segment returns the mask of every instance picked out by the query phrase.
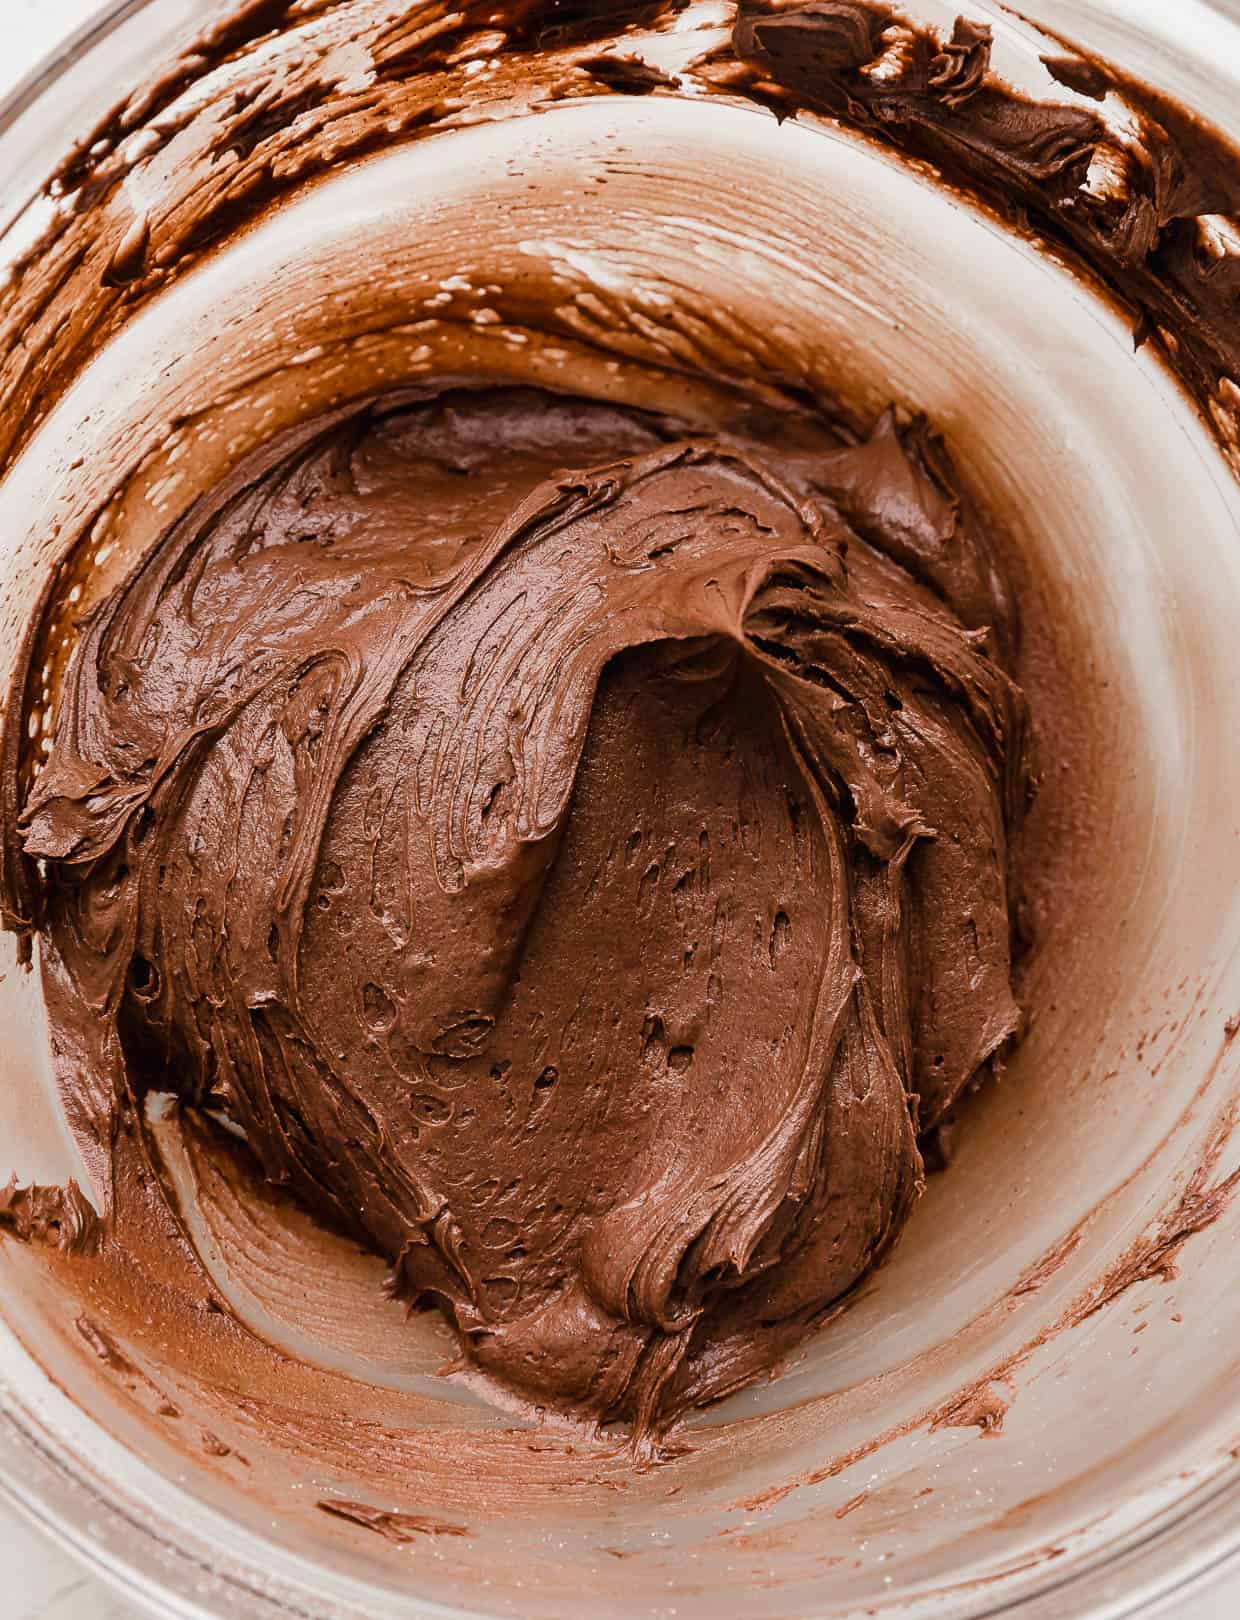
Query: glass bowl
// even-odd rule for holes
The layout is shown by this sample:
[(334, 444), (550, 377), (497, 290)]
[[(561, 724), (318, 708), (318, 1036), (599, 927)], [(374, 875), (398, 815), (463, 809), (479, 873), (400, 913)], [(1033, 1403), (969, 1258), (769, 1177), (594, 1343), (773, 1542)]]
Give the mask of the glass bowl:
[[(64, 1270), (0, 1241), (0, 1491), (152, 1613), (199, 1617), (660, 1616), (1063, 1616), (1188, 1613), (1193, 1591), (1240, 1549), (1240, 1300), (1230, 1282), (1240, 1211), (1229, 1200), (1240, 1062), (1227, 1030), (1240, 1005), (1240, 728), (1240, 488), (1213, 440), (1153, 353), (1135, 355), (1124, 316), (1030, 243), (870, 144), (813, 117), (785, 123), (725, 96), (606, 96), (391, 136), (287, 189), (278, 209), (223, 236), (162, 291), (92, 329), (88, 299), (53, 341), (80, 344), (59, 370), (13, 344), (0, 419), (0, 620), (6, 661), (68, 541), (89, 527), (94, 548), (86, 596), (99, 595), (196, 489), (272, 429), (367, 388), (471, 368), (552, 383), (570, 348), (584, 388), (621, 395), (637, 367), (669, 406), (709, 421), (720, 377), (744, 364), (873, 409), (893, 398), (923, 407), (1034, 562), (1049, 611), (1102, 694), (1092, 738), (1101, 769), (1078, 907), (1041, 949), (1027, 993), (1036, 1019), (1002, 1086), (978, 1103), (951, 1175), (935, 1179), (899, 1251), (847, 1313), (783, 1376), (693, 1420), (688, 1458), (604, 1492), (498, 1488), (489, 1464), (440, 1488), (469, 1508), (470, 1536), (396, 1547), (299, 1505), (294, 1488), (265, 1490), (261, 1455), (245, 1480), (152, 1421), (129, 1380), (103, 1378), (72, 1328), (78, 1308)], [(14, 265), (60, 210), (97, 206), (44, 190), (67, 148), (228, 8), (195, 0), (129, 0), (105, 12), (23, 85), (0, 114), (0, 259)], [(1036, 21), (1148, 78), (1240, 137), (1240, 20), (1205, 0), (1030, 0)], [(46, 1181), (84, 1172), (53, 1096), (37, 977), (19, 972), (8, 937), (0, 946), (0, 1170)], [(1017, 80), (1038, 70), (1031, 28), (991, 0), (921, 1), (916, 14), (948, 25), (958, 10), (995, 25), (1000, 70)], [(155, 210), (196, 172), (190, 148), (162, 165), (139, 154), (108, 207)], [(480, 1452), (521, 1425), (469, 1402), (437, 1411), (429, 1379), (409, 1428), (432, 1445), (436, 1423), (471, 1427)], [(409, 313), (454, 280), (487, 294), (498, 320), (429, 331)], [(553, 265), (563, 294), (554, 342), (528, 302), (523, 267)], [(695, 6), (662, 48), (698, 52), (727, 8)], [(440, 1509), (413, 1467), (382, 1505)], [(619, 338), (596, 317), (619, 293), (644, 316)], [(969, 1416), (980, 1390), (1007, 1409), (1000, 1433)], [(680, 317), (709, 303), (721, 319), (706, 332)], [(276, 73), (288, 30), (263, 46)]]

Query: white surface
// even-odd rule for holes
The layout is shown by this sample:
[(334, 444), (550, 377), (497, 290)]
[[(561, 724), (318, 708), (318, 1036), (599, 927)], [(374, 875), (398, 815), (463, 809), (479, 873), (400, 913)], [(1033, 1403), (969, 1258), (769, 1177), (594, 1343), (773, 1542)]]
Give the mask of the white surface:
[(0, 1609), (6, 1620), (129, 1620), (136, 1613), (44, 1540), (41, 1535), (7, 1519), (0, 1521), (0, 1571), (3, 1575), (3, 1595), (0, 1599)]
[(0, 9), (0, 79), (4, 92), (63, 37), (101, 7), (100, 0), (5, 0)]
[[(4, 1517), (0, 1509), (0, 1620), (128, 1620), (135, 1612), (92, 1578), (81, 1573), (74, 1563), (26, 1527)], [(99, 0), (0, 0), (0, 93), (22, 76), (35, 61), (96, 8)], [(1240, 1613), (1240, 1584), (1188, 1604), (1182, 1599), (1164, 1613), (1178, 1620), (1228, 1620)], [(1065, 1607), (1063, 1620), (1076, 1620), (1075, 1611)]]

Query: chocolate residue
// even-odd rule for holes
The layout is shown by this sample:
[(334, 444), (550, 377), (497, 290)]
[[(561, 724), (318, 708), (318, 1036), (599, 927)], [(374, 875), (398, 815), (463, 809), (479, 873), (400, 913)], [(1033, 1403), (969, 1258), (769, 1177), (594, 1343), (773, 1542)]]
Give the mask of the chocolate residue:
[[(1231, 1103), (1213, 1124), (1196, 1167), (1171, 1203), (1107, 1270), (1102, 1279), (1077, 1294), (1057, 1319), (952, 1396), (949, 1401), (903, 1425), (886, 1430), (865, 1443), (815, 1469), (735, 1504), (746, 1511), (766, 1511), (800, 1488), (821, 1484), (925, 1424), (931, 1432), (944, 1427), (977, 1427), (984, 1435), (1000, 1432), (1012, 1398), (998, 1395), (996, 1385), (1014, 1389), (1014, 1374), (1057, 1335), (1077, 1329), (1141, 1282), (1175, 1280), (1177, 1258), (1187, 1242), (1222, 1217), (1240, 1187), (1240, 1169), (1219, 1179), (1218, 1163), (1236, 1125), (1235, 1105)], [(1084, 1234), (1078, 1228), (1053, 1248), (1016, 1287), (1015, 1296), (1041, 1286), (1076, 1248)], [(1172, 1312), (1169, 1321), (1180, 1323), (1182, 1315)]]
[(63, 1187), (33, 1185), (21, 1187), (14, 1176), (0, 1191), (0, 1232), (22, 1241), (48, 1244), (71, 1254), (89, 1255), (97, 1251), (100, 1235), (100, 1226), (96, 1211), (74, 1180)]
[(1240, 213), (1240, 155), (1190, 111), (1115, 69), (1080, 52), (1072, 68), (1056, 57), (1049, 66), (1052, 77), (1093, 98), (1104, 86), (1135, 114), (1136, 134), (1128, 134), (1099, 111), (1019, 94), (989, 71), (991, 36), (987, 26), (959, 19), (949, 40), (907, 21), (892, 7), (863, 0), (810, 0), (790, 5), (741, 0), (734, 37), (735, 54), (795, 104), (823, 111), (937, 167), (949, 184), (965, 189), (1018, 225), (1032, 223), (1047, 242), (1102, 281), (1130, 310), (1142, 333), (1156, 340), (1231, 456), (1240, 456), (1240, 246), (1226, 222)]
[(399, 411), (383, 406), (300, 435), (198, 502), (87, 625), (70, 666), (54, 744), (19, 821), (27, 859), (41, 861), (42, 953), (56, 1043), (123, 1100), (169, 1090), (243, 1134), (265, 1178), (391, 1262), (394, 1290), (447, 1312), (469, 1362), (527, 1400), (596, 1421), (628, 1418), (640, 1436), (763, 1375), (887, 1252), (921, 1184), (913, 1116), (930, 1128), (994, 1062), (1020, 1025), (1011, 990), (1010, 847), (1028, 795), (1024, 702), (998, 659), (1014, 628), (998, 556), (926, 425), (887, 417), (855, 448), (801, 430), (803, 449), (683, 440), (673, 424), (584, 402), (496, 389)]
[(367, 1504), (340, 1499), (323, 1499), (316, 1504), (319, 1510), (331, 1516), (346, 1520), (378, 1535), (395, 1545), (404, 1546), (416, 1544), (419, 1540), (443, 1536), (461, 1538), (469, 1536), (471, 1532), (464, 1526), (440, 1520), (431, 1516), (379, 1509)]
[(835, 1518), (840, 1521), (862, 1507), (868, 1501), (871, 1494), (869, 1490), (863, 1490), (835, 1511)]
[(1097, 101), (1103, 101), (1113, 86), (1112, 76), (1100, 63), (1086, 58), (1073, 56), (1043, 55), (1040, 60), (1055, 82)]
[(579, 64), (592, 78), (612, 90), (628, 94), (644, 94), (656, 89), (675, 88), (678, 81), (655, 66), (634, 57), (603, 55), (583, 62)]
[(1184, 1246), (1193, 1236), (1211, 1226), (1229, 1205), (1240, 1183), (1240, 1169), (1220, 1181), (1214, 1180), (1214, 1165), (1207, 1161), (1196, 1169), (1174, 1203), (1076, 1303), (1071, 1316), (1074, 1323), (1082, 1322), (1141, 1282), (1154, 1280), (1171, 1281), (1177, 1276), (1176, 1262)]
[(81, 1338), (95, 1356), (111, 1371), (125, 1378), (137, 1379), (143, 1376), (131, 1360), (126, 1356), (112, 1336), (86, 1315), (80, 1315), (76, 1320), (75, 1326)]
[[(0, 338), (0, 385), (8, 408), (0, 421), (0, 474), (42, 420), (80, 367), (149, 302), (224, 242), (323, 175), (451, 126), (551, 104), (571, 73), (574, 94), (611, 94), (606, 79), (575, 71), (580, 56), (609, 56), (626, 31), (667, 26), (687, 0), (505, 0), (462, 0), (457, 6), (411, 5), (399, 16), (366, 0), (334, 0), (330, 6), (294, 6), (282, 0), (257, 0), (235, 8), (189, 41), (177, 59), (137, 87), (74, 148), (47, 182), (50, 220), (5, 284), (6, 318)], [(257, 52), (265, 53), (258, 72), (203, 111), (195, 93)], [(137, 213), (128, 194), (135, 171), (159, 172), (160, 203)], [(361, 61), (367, 71), (351, 77), (344, 64)]]
[[(221, 1440), (213, 1431), (203, 1428), (200, 1432), (200, 1441), (203, 1451), (210, 1456), (222, 1459), (235, 1455), (232, 1448)], [(244, 1462), (243, 1458), (238, 1457), (238, 1461)]]
[(1060, 1270), (1079, 1246), (1083, 1236), (1083, 1231), (1077, 1228), (1059, 1240), (1030, 1267), (1023, 1273), (1012, 1293), (1013, 1301), (1039, 1290)]
[(79, 1315), (74, 1324), (79, 1335), (95, 1357), (112, 1373), (116, 1375), (136, 1394), (141, 1393), (153, 1414), (162, 1419), (179, 1420), (183, 1415), (181, 1407), (123, 1351), (114, 1337), (89, 1316)]
[(997, 1437), (1001, 1432), (1010, 1401), (999, 1394), (991, 1380), (985, 1380), (955, 1397), (931, 1418), (930, 1429), (976, 1427), (983, 1437)]

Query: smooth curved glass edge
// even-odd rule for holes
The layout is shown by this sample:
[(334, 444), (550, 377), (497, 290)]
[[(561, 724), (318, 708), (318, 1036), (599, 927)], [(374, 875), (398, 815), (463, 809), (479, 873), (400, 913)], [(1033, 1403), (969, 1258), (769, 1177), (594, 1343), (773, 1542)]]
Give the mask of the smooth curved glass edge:
[(60, 44), (42, 58), (0, 101), (0, 134), (4, 133), (54, 80), (129, 17), (145, 9), (151, 0), (110, 0), (97, 14), (73, 30)]

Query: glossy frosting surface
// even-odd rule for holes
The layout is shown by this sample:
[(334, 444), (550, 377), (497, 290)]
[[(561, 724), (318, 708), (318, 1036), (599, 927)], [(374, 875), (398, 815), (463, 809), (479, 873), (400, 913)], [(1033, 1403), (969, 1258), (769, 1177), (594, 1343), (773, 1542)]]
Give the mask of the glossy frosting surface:
[(1011, 608), (991, 540), (959, 497), (945, 453), (924, 426), (887, 416), (855, 446), (803, 421), (771, 445), (684, 437), (678, 424), (569, 397), (491, 389), (369, 409), (305, 431), (200, 500), (91, 620), (71, 664), (55, 746), (22, 814), (25, 853), (48, 863), (44, 961), (56, 1034), (121, 1100), (168, 1092), (244, 1134), (266, 1178), (388, 1259), (398, 1294), (445, 1310), (467, 1360), (534, 1405), (650, 1430), (769, 1371), (896, 1237), (922, 1180), (916, 1133), (934, 1126), (1014, 1036), (1008, 843), (1029, 787), (1023, 699), (1002, 666)]

